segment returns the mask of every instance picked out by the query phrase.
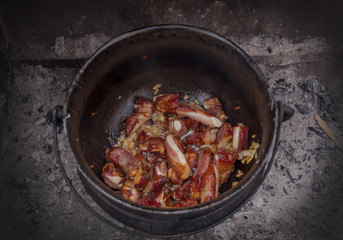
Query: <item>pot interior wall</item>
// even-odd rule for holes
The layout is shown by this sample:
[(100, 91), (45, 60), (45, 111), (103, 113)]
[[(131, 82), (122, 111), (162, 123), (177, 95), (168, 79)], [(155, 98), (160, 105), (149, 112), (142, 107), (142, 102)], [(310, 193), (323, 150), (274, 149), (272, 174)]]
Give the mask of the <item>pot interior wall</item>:
[[(262, 160), (271, 140), (274, 126), (270, 100), (265, 86), (260, 79), (262, 76), (258, 74), (247, 59), (241, 55), (240, 50), (230, 43), (206, 34), (182, 29), (166, 29), (162, 31), (149, 31), (124, 38), (114, 44), (110, 42), (106, 49), (96, 55), (80, 76), (68, 101), (68, 112), (72, 115), (67, 122), (67, 129), (72, 148), (83, 170), (101, 186), (110, 191), (101, 181), (101, 169), (105, 161), (104, 156), (105, 150), (111, 147), (108, 137), (115, 139), (122, 126), (122, 120), (133, 112), (133, 103), (136, 97), (140, 96), (152, 98), (153, 94), (152, 87), (158, 83), (162, 85), (158, 94), (171, 93), (179, 93), (182, 99), (186, 94), (190, 96), (191, 100), (198, 99), (201, 104), (206, 97), (218, 97), (231, 124), (242, 123), (250, 127), (250, 135), (255, 134), (257, 140), (261, 141), (261, 146), (259, 150), (259, 159)], [(247, 178), (261, 162), (254, 161), (248, 165), (236, 165), (245, 172)], [(221, 188), (221, 192), (225, 192), (231, 185), (232, 181), (237, 179), (231, 178), (229, 182)], [(234, 110), (238, 105), (240, 110)], [(92, 117), (92, 113), (98, 113)]]

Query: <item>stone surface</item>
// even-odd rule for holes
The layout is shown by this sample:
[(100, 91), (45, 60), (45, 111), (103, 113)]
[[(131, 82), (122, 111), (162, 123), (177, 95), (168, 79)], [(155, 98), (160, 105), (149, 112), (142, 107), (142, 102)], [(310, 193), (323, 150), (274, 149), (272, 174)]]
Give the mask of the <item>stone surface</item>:
[[(296, 112), (293, 118), (283, 124), (279, 147), (274, 164), (262, 186), (246, 205), (230, 218), (216, 226), (207, 230), (181, 239), (342, 239), (343, 213), (343, 178), (343, 153), (315, 122), (314, 113), (318, 113), (333, 131), (338, 139), (343, 143), (343, 95), (342, 26), (338, 20), (343, 6), (338, 2), (330, 4), (320, 1), (296, 4), (279, 1), (272, 4), (265, 1), (186, 1), (149, 2), (129, 1), (74, 2), (64, 1), (20, 1), (6, 1), (1, 3), (1, 63), (8, 57), (6, 69), (2, 63), (0, 98), (1, 128), (0, 180), (1, 184), (0, 205), (0, 239), (89, 239), (142, 239), (113, 229), (92, 216), (77, 200), (64, 181), (56, 162), (52, 138), (52, 126), (46, 120), (46, 113), (56, 105), (64, 102), (69, 85), (83, 62), (100, 46), (113, 37), (130, 30), (151, 24), (180, 23), (204, 27), (231, 39), (255, 59), (265, 74), (276, 98), (294, 108)], [(65, 135), (61, 133), (59, 147), (69, 176), (77, 189), (89, 204), (105, 216), (83, 188), (66, 143)]]

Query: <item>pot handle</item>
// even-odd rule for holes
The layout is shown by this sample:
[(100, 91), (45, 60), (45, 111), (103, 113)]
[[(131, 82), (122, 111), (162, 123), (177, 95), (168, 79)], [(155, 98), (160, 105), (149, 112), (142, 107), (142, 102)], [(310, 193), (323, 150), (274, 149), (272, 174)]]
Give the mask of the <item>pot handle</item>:
[[(128, 229), (129, 228), (122, 227), (109, 220), (109, 219), (102, 216), (97, 212), (89, 205), (86, 202), (80, 195), (74, 187), (71, 181), (67, 175), (62, 162), (61, 159), (59, 150), (57, 133), (61, 134), (63, 127), (63, 120), (66, 116), (63, 106), (57, 105), (54, 110), (47, 112), (47, 121), (53, 124), (53, 138), (56, 157), (57, 162), (61, 171), (62, 175), (66, 182), (68, 186), (79, 201), (90, 213), (108, 225), (118, 230), (125, 232), (125, 233), (139, 235), (143, 237), (155, 237), (155, 235)], [(157, 238), (162, 236), (156, 235)]]
[(277, 101), (278, 115), (278, 120), (275, 138), (274, 145), (272, 152), (271, 159), (271, 163), (268, 164), (262, 176), (263, 179), (266, 178), (266, 177), (269, 172), (275, 157), (278, 147), (281, 128), (282, 123), (288, 120), (294, 116), (295, 110), (287, 105), (283, 104), (283, 102), (281, 101)]

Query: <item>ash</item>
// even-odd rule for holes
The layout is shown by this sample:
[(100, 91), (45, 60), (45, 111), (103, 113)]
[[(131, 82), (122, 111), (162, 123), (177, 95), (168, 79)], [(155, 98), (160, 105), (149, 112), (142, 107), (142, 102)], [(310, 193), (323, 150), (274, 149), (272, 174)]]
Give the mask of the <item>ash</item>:
[[(48, 21), (39, 25), (29, 13), (17, 18), (11, 17), (16, 8), (8, 1), (2, 5), (9, 11), (3, 15), (6, 29), (1, 31), (1, 57), (7, 55), (6, 68), (1, 67), (0, 112), (1, 167), (0, 174), (1, 187), (0, 202), (0, 239), (79, 239), (143, 239), (114, 229), (94, 217), (79, 203), (65, 183), (56, 162), (52, 138), (52, 126), (46, 120), (46, 114), (58, 104), (63, 104), (70, 84), (83, 62), (99, 47), (113, 37), (131, 29), (147, 25), (174, 22), (201, 26), (221, 34), (233, 40), (257, 62), (267, 78), (275, 98), (295, 109), (295, 116), (283, 123), (279, 146), (273, 165), (266, 179), (255, 195), (235, 214), (218, 225), (202, 232), (181, 238), (186, 240), (211, 239), (342, 239), (343, 213), (343, 153), (319, 126), (314, 118), (315, 112), (326, 122), (339, 141), (343, 144), (343, 124), (342, 43), (339, 39), (337, 31), (316, 20), (317, 25), (299, 25), (300, 29), (292, 31), (291, 26), (298, 26), (298, 19), (290, 20), (281, 15), (275, 23), (271, 20), (265, 28), (266, 18), (273, 15), (271, 6), (266, 3), (249, 7), (240, 4), (234, 5), (218, 1), (195, 6), (193, 14), (172, 0), (165, 8), (151, 1), (150, 6), (140, 3), (145, 12), (122, 16), (124, 10), (134, 6), (112, 6), (114, 15), (100, 21), (83, 7), (78, 8), (83, 14), (73, 14), (73, 23), (59, 28)], [(81, 183), (63, 132), (59, 137), (59, 148), (68, 175), (81, 196), (103, 216), (107, 216), (89, 196)], [(240, 19), (241, 15), (248, 16), (242, 26), (229, 18)], [(93, 7), (104, 12), (109, 8), (105, 2)], [(324, 17), (330, 22), (337, 18), (330, 16), (331, 12)], [(68, 23), (68, 18), (61, 17), (61, 22)], [(15, 24), (22, 24), (19, 31)], [(143, 16), (150, 16), (149, 21)], [(101, 21), (105, 21), (106, 29)], [(134, 20), (128, 20), (129, 15)]]

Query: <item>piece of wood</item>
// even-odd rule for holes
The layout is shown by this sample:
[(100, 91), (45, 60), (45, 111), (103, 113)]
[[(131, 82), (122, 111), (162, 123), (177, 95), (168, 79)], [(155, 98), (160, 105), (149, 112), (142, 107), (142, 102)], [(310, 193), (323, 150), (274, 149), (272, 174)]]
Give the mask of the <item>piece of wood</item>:
[(322, 118), (320, 118), (320, 117), (316, 112), (315, 114), (315, 118), (319, 125), (324, 131), (335, 143), (341, 150), (343, 150), (342, 146), (338, 140), (334, 135), (334, 134)]

